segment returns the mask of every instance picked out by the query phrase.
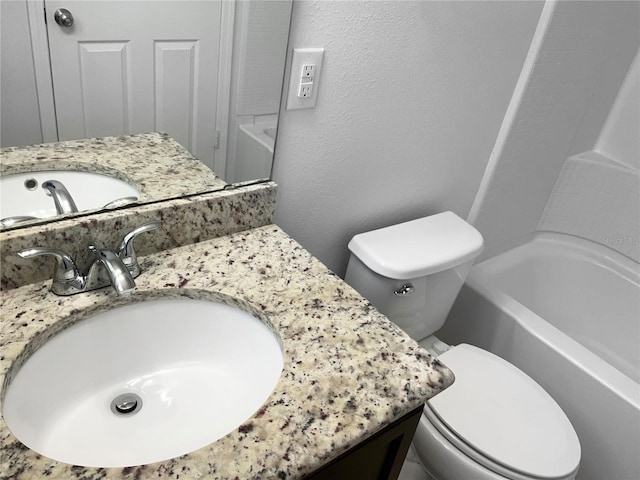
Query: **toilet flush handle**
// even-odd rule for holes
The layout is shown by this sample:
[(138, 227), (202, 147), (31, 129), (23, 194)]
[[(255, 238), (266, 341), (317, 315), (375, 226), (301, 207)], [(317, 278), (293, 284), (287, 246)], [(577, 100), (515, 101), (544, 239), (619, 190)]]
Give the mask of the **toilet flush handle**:
[(406, 283), (397, 289), (393, 291), (396, 296), (407, 296), (412, 295), (415, 291), (415, 290), (414, 286), (409, 283)]

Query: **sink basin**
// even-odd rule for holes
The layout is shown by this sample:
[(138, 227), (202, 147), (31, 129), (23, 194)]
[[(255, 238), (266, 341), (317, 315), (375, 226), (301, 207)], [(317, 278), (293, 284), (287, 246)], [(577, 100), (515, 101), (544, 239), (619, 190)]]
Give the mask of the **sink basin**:
[(130, 198), (129, 202), (134, 201), (140, 196), (136, 188), (121, 180), (110, 176), (95, 173), (76, 171), (40, 171), (8, 175), (0, 177), (0, 219), (25, 216), (29, 217), (46, 218), (58, 215), (53, 200), (46, 190), (41, 187), (42, 183), (48, 180), (56, 180), (62, 183), (70, 193), (79, 211), (103, 208), (105, 205), (124, 198)]
[(237, 428), (261, 406), (273, 390), (282, 372), (283, 358), (278, 340), (271, 330), (251, 314), (226, 304), (184, 298), (155, 300), (130, 304), (95, 315), (73, 325), (50, 339), (28, 359), (16, 374), (6, 390), (3, 414), (9, 429), (23, 443), (40, 454), (58, 461), (89, 467), (121, 467), (147, 464), (180, 456), (205, 446)]

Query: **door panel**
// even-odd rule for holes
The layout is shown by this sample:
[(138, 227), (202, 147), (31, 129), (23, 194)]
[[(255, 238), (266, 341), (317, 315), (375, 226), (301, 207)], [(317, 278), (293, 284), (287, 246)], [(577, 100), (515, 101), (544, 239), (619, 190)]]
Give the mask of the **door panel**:
[[(220, 32), (221, 0), (199, 1), (70, 1), (46, 0), (46, 7), (55, 103), (60, 140), (160, 131), (166, 132), (209, 166), (213, 167)], [(54, 22), (54, 11), (59, 8), (67, 8), (75, 18), (74, 26), (62, 27)]]
[(84, 137), (94, 137), (106, 135), (121, 135), (128, 132), (129, 122), (128, 115), (131, 108), (127, 87), (129, 80), (130, 71), (127, 60), (127, 42), (78, 42), (79, 57), (80, 91), (81, 96), (79, 100), (82, 107), (83, 131)]
[(183, 138), (189, 145), (183, 145), (190, 149), (196, 142), (195, 133), (193, 127), (194, 113), (197, 109), (197, 88), (198, 64), (197, 43), (192, 41), (171, 42), (157, 41), (155, 45), (155, 78), (156, 82), (155, 107), (156, 125), (159, 130), (173, 132), (176, 137)]

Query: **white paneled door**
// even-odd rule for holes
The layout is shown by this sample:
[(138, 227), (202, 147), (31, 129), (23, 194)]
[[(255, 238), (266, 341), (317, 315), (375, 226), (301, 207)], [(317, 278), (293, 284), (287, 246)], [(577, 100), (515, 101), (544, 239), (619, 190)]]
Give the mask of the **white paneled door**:
[[(93, 0), (71, 1), (45, 0), (56, 115), (59, 139), (64, 140), (158, 131), (167, 132), (197, 157), (212, 168), (216, 136), (216, 110), (220, 37), (221, 1), (167, 1), (105, 1)], [(74, 17), (72, 26), (59, 26), (54, 17), (57, 9), (66, 9)]]

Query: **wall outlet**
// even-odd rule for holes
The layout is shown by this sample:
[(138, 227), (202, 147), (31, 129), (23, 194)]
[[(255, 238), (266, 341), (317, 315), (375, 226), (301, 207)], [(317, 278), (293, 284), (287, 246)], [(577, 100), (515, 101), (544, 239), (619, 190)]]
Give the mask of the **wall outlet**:
[(315, 107), (318, 94), (324, 48), (294, 48), (292, 56), (287, 97), (286, 110), (305, 109)]
[(312, 79), (315, 77), (316, 65), (314, 64), (303, 64), (302, 68), (301, 77), (305, 78)]
[(306, 82), (300, 84), (298, 95), (299, 98), (307, 98), (311, 96), (313, 92), (313, 82)]

